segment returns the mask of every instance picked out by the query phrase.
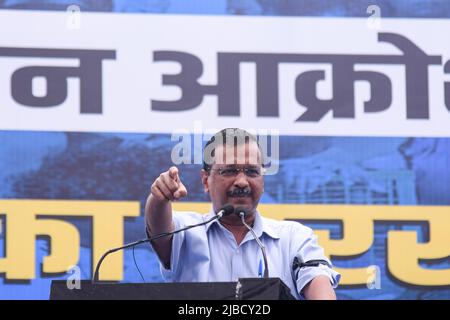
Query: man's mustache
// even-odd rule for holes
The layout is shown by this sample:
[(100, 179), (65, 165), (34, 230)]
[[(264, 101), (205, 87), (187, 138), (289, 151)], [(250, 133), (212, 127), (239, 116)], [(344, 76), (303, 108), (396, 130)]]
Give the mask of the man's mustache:
[(228, 191), (227, 192), (227, 196), (230, 197), (250, 197), (252, 193), (250, 188), (235, 188), (235, 189)]

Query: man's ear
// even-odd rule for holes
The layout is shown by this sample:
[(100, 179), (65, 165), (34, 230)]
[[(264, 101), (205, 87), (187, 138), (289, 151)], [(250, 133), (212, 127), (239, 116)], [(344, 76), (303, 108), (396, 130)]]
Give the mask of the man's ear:
[(208, 179), (209, 175), (203, 168), (200, 173), (201, 177), (202, 185), (203, 183), (205, 193), (209, 193)]

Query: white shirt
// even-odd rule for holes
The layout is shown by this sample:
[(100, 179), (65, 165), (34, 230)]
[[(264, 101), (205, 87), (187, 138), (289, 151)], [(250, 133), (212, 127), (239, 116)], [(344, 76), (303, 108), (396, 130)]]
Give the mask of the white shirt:
[[(250, 232), (248, 232), (242, 242), (238, 245), (232, 233), (216, 220), (205, 225), (175, 234), (173, 238), (170, 269), (166, 269), (160, 261), (162, 277), (168, 282), (235, 282), (239, 278), (256, 277), (261, 276), (263, 263), (261, 250)], [(313, 234), (312, 229), (294, 221), (279, 221), (265, 218), (256, 212), (253, 228), (256, 234), (265, 247), (268, 261), (269, 277), (279, 277), (290, 289), (292, 295), (298, 299), (304, 298), (301, 293), (305, 285), (319, 275), (328, 276), (332, 285), (336, 289), (341, 275), (324, 264), (314, 267), (292, 268), (295, 256), (302, 262), (313, 260), (324, 260), (331, 264), (324, 254), (323, 249), (317, 244), (317, 236)], [(216, 213), (212, 212), (206, 215), (193, 212), (173, 212), (174, 229), (178, 229), (205, 221), (213, 217)]]

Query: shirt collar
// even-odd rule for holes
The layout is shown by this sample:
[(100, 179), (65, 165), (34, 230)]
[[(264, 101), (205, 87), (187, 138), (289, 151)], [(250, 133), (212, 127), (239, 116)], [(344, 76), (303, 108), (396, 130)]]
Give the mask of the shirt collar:
[[(261, 236), (263, 232), (269, 236), (274, 239), (279, 239), (280, 235), (278, 231), (273, 228), (270, 224), (265, 221), (259, 212), (260, 211), (256, 211), (255, 218), (253, 226), (253, 228), (258, 238), (261, 237)], [(215, 213), (212, 207), (210, 211), (210, 212), (204, 216), (204, 221), (206, 221), (210, 219), (215, 216)], [(208, 232), (209, 228), (214, 224), (220, 224), (219, 220), (215, 220), (206, 224), (206, 231)]]

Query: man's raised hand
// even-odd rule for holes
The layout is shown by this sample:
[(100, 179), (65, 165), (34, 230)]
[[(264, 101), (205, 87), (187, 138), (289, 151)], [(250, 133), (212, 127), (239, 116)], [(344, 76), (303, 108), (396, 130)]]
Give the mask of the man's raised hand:
[(172, 166), (168, 171), (161, 173), (159, 177), (155, 180), (151, 187), (151, 193), (157, 200), (162, 201), (171, 201), (178, 200), (186, 196), (187, 192), (186, 188), (180, 180), (179, 176), (178, 167)]

